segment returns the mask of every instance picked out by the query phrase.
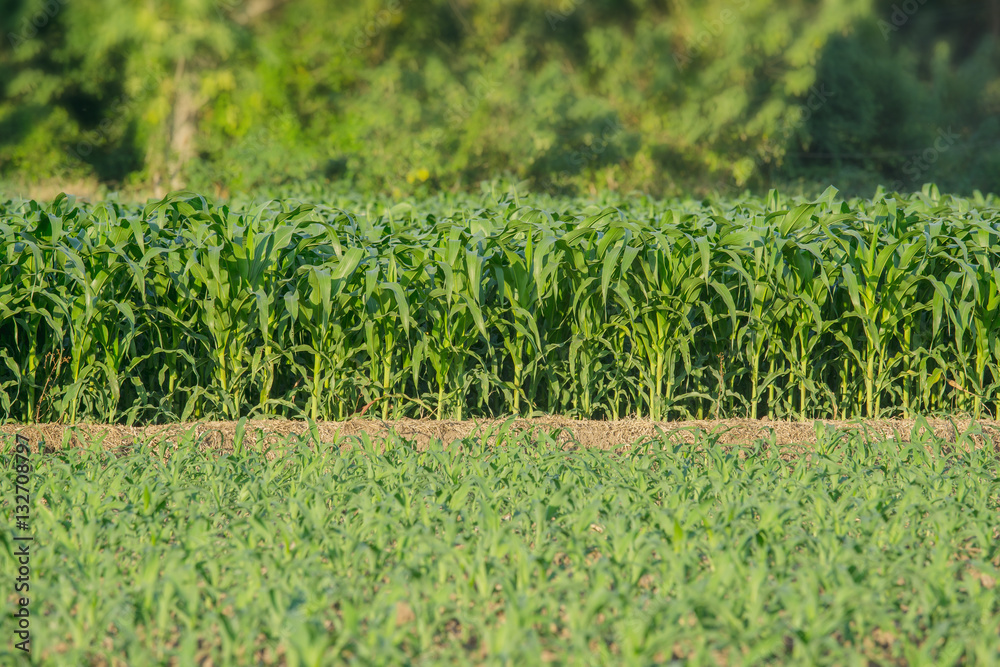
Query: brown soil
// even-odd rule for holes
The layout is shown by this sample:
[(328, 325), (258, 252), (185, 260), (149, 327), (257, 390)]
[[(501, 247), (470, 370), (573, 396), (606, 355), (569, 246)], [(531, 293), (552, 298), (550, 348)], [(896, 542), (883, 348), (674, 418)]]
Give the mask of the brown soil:
[[(573, 420), (562, 416), (512, 420), (509, 426), (511, 431), (538, 431), (552, 435), (567, 446), (618, 450), (662, 432), (678, 441), (692, 442), (700, 432), (716, 433), (720, 445), (747, 445), (756, 440), (774, 438), (774, 444), (808, 446), (816, 442), (816, 422), (785, 422), (739, 419), (710, 421), (654, 422), (643, 420), (597, 421)], [(106, 449), (124, 451), (138, 442), (172, 441), (193, 429), (203, 447), (222, 451), (232, 451), (237, 422), (208, 421), (192, 423), (138, 427), (86, 424), (71, 427), (58, 424), (0, 425), (0, 434), (24, 436), (35, 451), (40, 443), (46, 452), (69, 446), (100, 444)], [(319, 440), (349, 445), (360, 441), (355, 437), (363, 433), (378, 437), (392, 431), (415, 442), (418, 448), (424, 449), (431, 440), (441, 440), (447, 444), (470, 434), (477, 434), (493, 438), (505, 422), (501, 420), (449, 421), (405, 419), (393, 422), (367, 419), (356, 419), (343, 422), (317, 422)], [(863, 431), (873, 437), (909, 439), (915, 426), (914, 420), (824, 421), (818, 422), (841, 431)], [(261, 432), (266, 443), (275, 443), (287, 435), (308, 433), (307, 422), (284, 420), (254, 420), (246, 423), (244, 446), (254, 448)], [(973, 425), (969, 419), (928, 419), (927, 423), (936, 435), (951, 443)], [(995, 447), (1000, 440), (1000, 422), (977, 422), (981, 433), (989, 436)], [(981, 445), (984, 439), (976, 434), (973, 439)]]

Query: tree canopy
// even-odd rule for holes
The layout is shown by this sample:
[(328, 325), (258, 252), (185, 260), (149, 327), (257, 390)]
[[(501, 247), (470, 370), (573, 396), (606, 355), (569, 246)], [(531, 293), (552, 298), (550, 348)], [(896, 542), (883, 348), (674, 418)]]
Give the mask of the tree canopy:
[(874, 188), (876, 181), (909, 190), (932, 178), (955, 189), (996, 189), (1000, 178), (1000, 2), (844, 0), (542, 0), (376, 0), (332, 4), (317, 0), (1, 0), (0, 5), (0, 180), (80, 179), (159, 190), (213, 186), (222, 192), (312, 180), (392, 192), (469, 187), (484, 179), (505, 176), (550, 190), (638, 189), (657, 194), (768, 186), (780, 181)]

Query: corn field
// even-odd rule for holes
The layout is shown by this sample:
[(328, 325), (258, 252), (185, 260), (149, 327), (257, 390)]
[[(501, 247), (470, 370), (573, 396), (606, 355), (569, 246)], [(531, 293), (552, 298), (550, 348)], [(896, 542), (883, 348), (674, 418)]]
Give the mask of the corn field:
[(996, 416), (1000, 392), (1000, 203), (995, 196), (952, 197), (927, 186), (919, 193), (843, 201), (832, 188), (816, 201), (787, 200), (778, 193), (723, 201), (656, 201), (639, 197), (598, 205), (576, 200), (444, 196), (415, 205), (309, 204), (288, 200), (229, 208), (192, 193), (178, 193), (144, 207), (111, 202), (88, 204), (62, 195), (52, 202), (0, 201), (0, 419), (25, 423), (43, 421), (136, 423), (269, 416), (340, 420), (351, 416), (456, 418), (556, 412), (586, 418), (648, 417), (654, 419), (736, 417), (791, 419), (878, 417), (944, 413)]
[[(519, 434), (502, 428), (420, 450), (400, 436), (322, 442), (308, 431), (223, 455), (189, 432), (168, 440), (141, 438), (128, 452), (107, 451), (98, 440), (38, 457), (33, 566), (45, 574), (32, 583), (35, 662), (48, 665), (341, 665), (463, 664), (996, 665), (1000, 659), (1000, 531), (1000, 465), (993, 440), (974, 447), (975, 429), (945, 443), (918, 421), (912, 431), (884, 441), (854, 430), (821, 429), (809, 456), (790, 457), (768, 439), (734, 450), (703, 434), (687, 445), (663, 436), (636, 443), (627, 455), (588, 449), (568, 451), (549, 433)], [(9, 642), (0, 646), (0, 664), (20, 664)], [(2, 559), (11, 581), (15, 576), (14, 557)], [(13, 506), (4, 506), (5, 526), (13, 526)], [(4, 613), (16, 609), (8, 596)]]

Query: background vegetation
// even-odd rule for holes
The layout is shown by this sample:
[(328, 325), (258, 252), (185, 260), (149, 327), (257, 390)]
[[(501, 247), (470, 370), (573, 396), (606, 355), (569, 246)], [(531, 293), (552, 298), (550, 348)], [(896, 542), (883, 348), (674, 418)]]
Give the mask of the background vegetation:
[(0, 178), (13, 188), (47, 181), (152, 190), (155, 194), (186, 186), (221, 195), (306, 181), (394, 194), (467, 187), (498, 175), (556, 191), (635, 188), (653, 194), (755, 188), (781, 183), (808, 191), (833, 182), (845, 192), (871, 195), (877, 182), (905, 191), (931, 180), (952, 191), (995, 190), (1000, 179), (1000, 0), (785, 0), (543, 0), (372, 0), (329, 4), (323, 0), (102, 0), (1, 0), (0, 13)]

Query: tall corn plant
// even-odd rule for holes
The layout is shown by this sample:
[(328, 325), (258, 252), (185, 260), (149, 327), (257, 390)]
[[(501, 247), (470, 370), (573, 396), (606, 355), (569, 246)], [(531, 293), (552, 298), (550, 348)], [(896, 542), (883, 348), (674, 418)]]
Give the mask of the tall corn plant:
[(186, 193), (178, 193), (147, 207), (144, 217), (176, 221), (179, 225), (176, 237), (180, 244), (179, 253), (185, 260), (181, 274), (170, 272), (173, 283), (181, 283), (177, 292), (196, 302), (198, 341), (202, 345), (194, 356), (207, 360), (212, 378), (210, 399), (221, 406), (221, 413), (230, 418), (238, 416), (242, 407), (249, 366), (249, 342), (254, 330), (256, 298), (250, 285), (246, 261), (247, 235), (252, 239), (253, 231), (245, 229), (239, 216), (231, 214), (227, 208), (212, 209), (203, 197)]
[(434, 244), (428, 248), (424, 266), (429, 282), (422, 306), (426, 318), (424, 334), (415, 353), (427, 359), (433, 370), (436, 389), (436, 409), (438, 419), (444, 418), (446, 401), (454, 396), (452, 413), (455, 419), (462, 419), (464, 397), (469, 381), (466, 371), (470, 363), (483, 363), (475, 358), (473, 347), (481, 335), (485, 340), (488, 336), (482, 312), (485, 264), (477, 246), (482, 240), (481, 234), (474, 237), (464, 228), (451, 223), (441, 223), (436, 227)]
[(240, 243), (235, 247), (230, 266), (239, 277), (241, 296), (247, 300), (247, 310), (253, 310), (249, 324), (255, 325), (249, 345), (254, 348), (251, 368), (254, 382), (259, 385), (257, 409), (261, 414), (266, 414), (276, 376), (275, 363), (284, 356), (280, 347), (286, 343), (293, 316), (285, 310), (281, 295), (292, 289), (294, 270), (304, 262), (312, 260), (309, 256), (299, 257), (309, 247), (312, 237), (309, 228), (316, 229), (317, 221), (311, 206), (300, 205), (279, 210), (272, 220), (264, 216), (272, 211), (263, 206), (245, 219)]
[(494, 322), (511, 367), (511, 379), (507, 389), (508, 400), (514, 414), (522, 414), (522, 399), (533, 409), (537, 404), (541, 383), (548, 369), (551, 384), (554, 380), (550, 370), (554, 352), (548, 340), (555, 332), (560, 316), (557, 311), (559, 263), (554, 247), (557, 239), (551, 215), (539, 210), (516, 210), (502, 230), (488, 242), (487, 274), (491, 274), (496, 282), (498, 312)]
[(111, 203), (95, 207), (63, 197), (48, 204), (0, 202), (0, 405), (7, 419), (125, 420), (273, 414), (343, 417), (369, 407), (387, 418), (392, 404), (432, 403), (437, 416), (506, 412), (569, 411), (581, 415), (703, 416), (706, 407), (785, 416), (849, 416), (955, 410), (976, 414), (995, 409), (1000, 378), (996, 332), (1000, 285), (996, 198), (944, 198), (930, 188), (912, 196), (832, 203), (832, 197), (784, 205), (779, 194), (717, 203), (626, 201), (614, 209), (545, 200), (535, 209), (504, 199), (496, 206), (459, 198), (389, 208), (350, 197), (341, 202), (367, 211), (357, 218), (336, 208), (280, 203), (229, 209), (184, 192), (142, 208)]
[(91, 224), (82, 227), (71, 245), (77, 248), (63, 250), (67, 258), (66, 275), (73, 284), (74, 297), (70, 305), (70, 359), (71, 383), (67, 397), (69, 420), (75, 423), (82, 401), (87, 401), (86, 411), (104, 422), (116, 421), (123, 379), (143, 358), (135, 348), (137, 333), (137, 316), (133, 307), (144, 286), (140, 268), (128, 254), (133, 250), (140, 258), (145, 250), (143, 227), (137, 218), (123, 213), (116, 203), (104, 203), (95, 208), (90, 217)]
[[(768, 216), (768, 235), (763, 241), (772, 251), (767, 263), (773, 290), (773, 300), (765, 306), (755, 299), (753, 306), (756, 316), (769, 322), (769, 361), (771, 365), (767, 381), (770, 398), (768, 402), (769, 412), (775, 412), (780, 406), (775, 404), (776, 384), (781, 379), (785, 380), (785, 413), (797, 412), (800, 420), (805, 420), (808, 411), (814, 402), (811, 397), (820, 390), (822, 366), (819, 361), (830, 322), (824, 318), (824, 309), (834, 290), (826, 269), (820, 219), (825, 225), (844, 219), (837, 214), (827, 215), (816, 212), (822, 201), (799, 205), (787, 211), (780, 211)], [(820, 198), (830, 204), (837, 190), (830, 189)], [(760, 360), (760, 349), (754, 348), (755, 360)], [(755, 279), (759, 287), (759, 274)]]
[[(571, 298), (568, 321), (570, 338), (568, 349), (568, 376), (564, 384), (574, 388), (574, 410), (581, 416), (591, 418), (597, 406), (610, 394), (617, 366), (628, 366), (624, 358), (614, 356), (612, 329), (619, 325), (609, 308), (608, 288), (617, 268), (621, 247), (613, 243), (625, 233), (621, 212), (615, 209), (607, 209), (597, 214), (587, 217), (558, 239), (554, 247), (560, 256), (559, 282), (565, 282)], [(636, 251), (630, 249), (626, 255), (634, 258)]]
[[(973, 310), (975, 359), (974, 364), (974, 392), (973, 417), (980, 418), (985, 402), (989, 396), (996, 396), (1000, 387), (1000, 256), (996, 249), (1000, 247), (997, 230), (991, 229), (987, 232), (980, 228), (979, 241), (975, 259), (977, 267), (978, 289)], [(997, 404), (994, 400), (993, 418), (997, 417)], [(987, 370), (991, 376), (988, 380)]]
[[(115, 414), (119, 396), (119, 372), (123, 359), (121, 327), (134, 332), (134, 316), (127, 300), (118, 298), (118, 291), (131, 283), (122, 279), (126, 264), (120, 261), (119, 248), (108, 247), (109, 235), (117, 242), (130, 235), (130, 229), (109, 229), (114, 225), (102, 224), (100, 213), (92, 225), (76, 225), (77, 219), (88, 215), (63, 194), (53, 202), (51, 211), (31, 210), (37, 217), (37, 224), (31, 232), (22, 227), (20, 244), (15, 244), (14, 250), (28, 251), (24, 256), (42, 282), (30, 286), (12, 281), (13, 286), (29, 289), (20, 294), (19, 314), (14, 317), (16, 335), (22, 331), (30, 332), (27, 358), (29, 418), (38, 418), (42, 400), (59, 420), (76, 421), (82, 403), (86, 404), (85, 411), (106, 421)], [(35, 399), (39, 368), (38, 338), (45, 340), (47, 366), (43, 368), (42, 395)]]
[[(410, 306), (406, 293), (412, 292), (417, 271), (405, 265), (407, 255), (395, 246), (391, 246), (377, 256), (371, 267), (364, 270), (364, 306), (363, 325), (365, 348), (369, 362), (369, 381), (371, 390), (366, 397), (367, 402), (383, 399), (379, 409), (383, 419), (389, 419), (389, 397), (395, 394), (403, 395), (406, 369), (402, 367), (402, 361), (407, 359), (407, 353), (410, 346), (409, 336), (411, 323)], [(413, 375), (418, 377), (420, 364), (414, 363), (411, 356)]]
[(677, 373), (679, 364), (691, 369), (696, 318), (707, 295), (710, 267), (707, 240), (684, 231), (674, 224), (659, 230), (647, 230), (643, 235), (638, 267), (641, 273), (629, 282), (629, 290), (615, 291), (621, 300), (630, 342), (642, 362), (638, 363), (637, 372), (645, 391), (646, 415), (655, 420), (663, 419), (670, 408), (676, 408), (682, 415), (691, 413), (679, 402)]
[(823, 386), (821, 358), (823, 347), (831, 322), (822, 316), (832, 291), (832, 286), (821, 258), (818, 244), (798, 241), (788, 241), (784, 249), (785, 259), (781, 276), (781, 290), (785, 295), (783, 334), (778, 336), (775, 342), (788, 364), (788, 380), (797, 395), (797, 412), (800, 420), (805, 421), (809, 412), (817, 406), (816, 395), (825, 391), (832, 397), (832, 392)]
[(938, 346), (947, 356), (941, 364), (950, 370), (950, 381), (957, 390), (955, 401), (957, 409), (980, 416), (984, 392), (988, 391), (986, 372), (988, 367), (995, 364), (995, 341), (1000, 321), (997, 314), (999, 277), (996, 253), (989, 241), (998, 234), (988, 226), (970, 224), (964, 220), (950, 220), (948, 216), (942, 216), (943, 224), (934, 229), (933, 237), (938, 243), (933, 256), (938, 266), (936, 273), (927, 277), (934, 289), (932, 305), (934, 333), (944, 335)]
[(913, 316), (926, 306), (917, 299), (926, 245), (919, 229), (907, 228), (894, 199), (880, 201), (875, 207), (872, 216), (860, 219), (860, 229), (840, 229), (835, 232), (830, 226), (824, 227), (828, 236), (838, 249), (833, 266), (840, 266), (839, 276), (848, 296), (847, 309), (842, 313), (844, 326), (836, 334), (846, 353), (844, 363), (853, 363), (863, 378), (862, 403), (866, 417), (873, 418), (880, 415), (882, 394), (894, 381), (896, 369), (903, 357), (892, 354), (898, 331), (911, 325)]
[(318, 265), (304, 265), (299, 267), (294, 278), (294, 289), (289, 289), (282, 297), (289, 316), (306, 332), (307, 340), (300, 348), (312, 358), (310, 373), (306, 380), (309, 398), (308, 413), (312, 419), (342, 417), (346, 414), (347, 386), (354, 378), (349, 375), (348, 363), (354, 352), (356, 345), (351, 338), (353, 330), (358, 327), (357, 316), (360, 312), (357, 273), (367, 253), (363, 248), (342, 248), (338, 247), (335, 256)]
[(749, 399), (750, 419), (756, 419), (762, 398), (761, 393), (775, 379), (771, 376), (761, 378), (761, 364), (764, 353), (769, 349), (767, 344), (773, 328), (771, 319), (776, 313), (773, 302), (776, 297), (774, 289), (775, 264), (779, 255), (774, 248), (767, 247), (766, 236), (759, 230), (754, 230), (749, 241), (749, 251), (744, 254), (747, 264), (745, 270), (747, 277), (747, 307), (746, 326), (742, 328), (737, 336), (737, 347), (745, 350), (750, 384)]
[(61, 360), (63, 343), (59, 314), (66, 307), (51, 291), (49, 281), (53, 265), (53, 223), (61, 228), (61, 218), (55, 222), (40, 204), (31, 202), (9, 216), (2, 229), (4, 235), (3, 280), (0, 284), (0, 309), (5, 337), (4, 361), (13, 374), (13, 401), (8, 391), (4, 391), (4, 404), (9, 412), (14, 409), (14, 399), (23, 404), (21, 416), (26, 423), (37, 421), (49, 378), (42, 376), (44, 359), (56, 356)]

